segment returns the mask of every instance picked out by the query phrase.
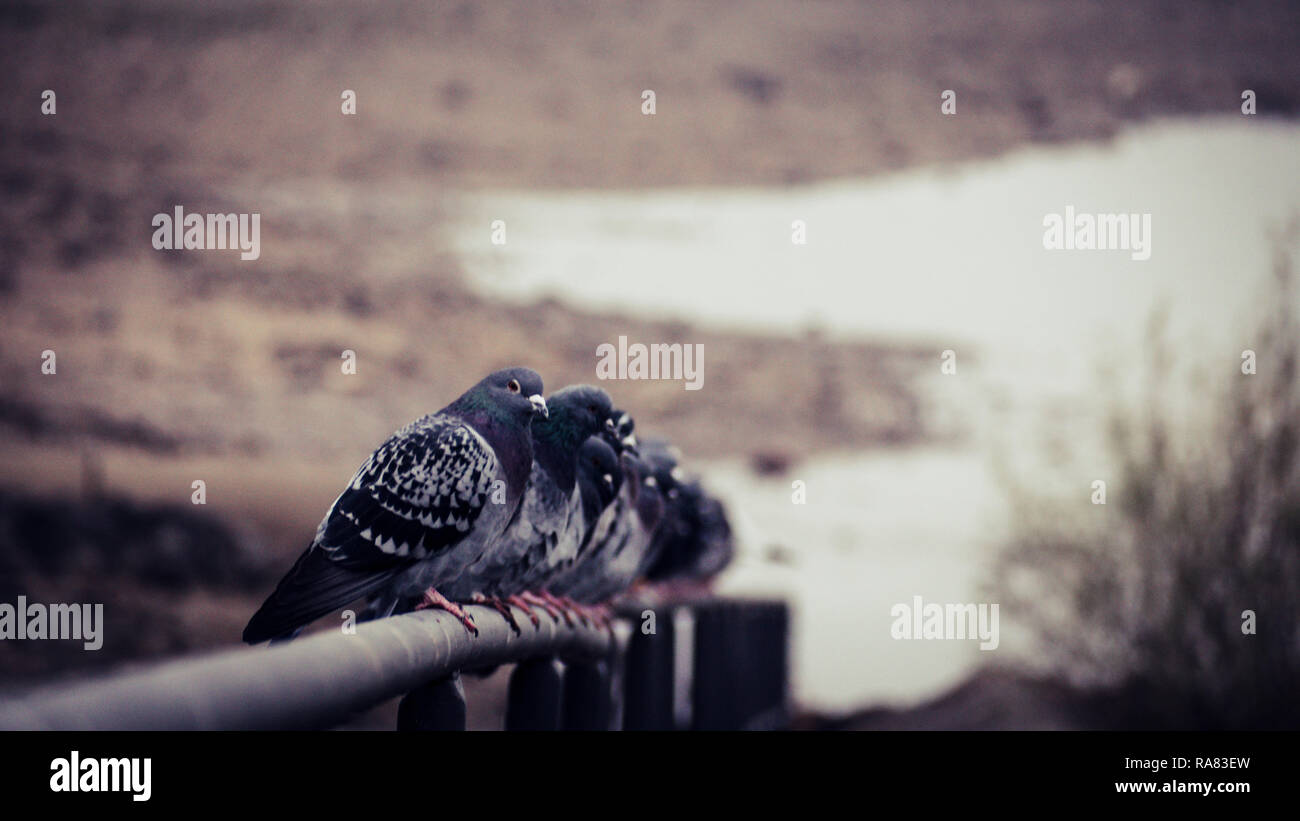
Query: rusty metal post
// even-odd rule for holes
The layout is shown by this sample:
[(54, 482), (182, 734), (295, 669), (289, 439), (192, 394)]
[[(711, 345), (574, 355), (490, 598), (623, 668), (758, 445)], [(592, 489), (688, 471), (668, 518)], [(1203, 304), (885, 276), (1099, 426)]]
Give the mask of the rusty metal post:
[(466, 727), (466, 706), (463, 685), (459, 672), (434, 681), (409, 692), (399, 703), (397, 726), (398, 731), (464, 731)]

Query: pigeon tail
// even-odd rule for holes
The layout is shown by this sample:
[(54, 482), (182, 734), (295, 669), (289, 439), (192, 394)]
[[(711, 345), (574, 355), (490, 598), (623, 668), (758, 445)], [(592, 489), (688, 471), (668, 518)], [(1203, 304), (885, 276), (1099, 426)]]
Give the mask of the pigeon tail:
[(292, 637), (300, 628), (350, 602), (379, 590), (404, 569), (405, 565), (377, 570), (350, 568), (329, 559), (323, 550), (313, 546), (302, 555), (251, 619), (243, 632), (242, 640), (249, 644)]

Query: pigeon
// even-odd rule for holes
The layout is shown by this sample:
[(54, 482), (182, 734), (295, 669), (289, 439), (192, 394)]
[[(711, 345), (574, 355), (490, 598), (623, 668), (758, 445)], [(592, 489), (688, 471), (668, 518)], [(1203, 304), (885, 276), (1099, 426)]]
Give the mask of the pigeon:
[(580, 557), (583, 550), (590, 544), (602, 515), (613, 503), (620, 492), (624, 473), (618, 455), (612, 446), (600, 436), (591, 436), (583, 445), (579, 453), (578, 482), (582, 503), (584, 530), (583, 542), (579, 549)]
[(690, 476), (676, 464), (681, 452), (663, 439), (648, 439), (642, 446), (648, 460), (662, 469), (669, 466), (674, 486), (668, 497), (664, 526), (656, 533), (655, 543), (649, 551), (641, 572), (647, 582), (658, 585), (684, 583), (691, 585), (706, 584), (729, 564), (734, 554), (734, 544), (723, 504), (707, 493), (697, 477)]
[(460, 577), (502, 533), (522, 503), (533, 460), (530, 423), (548, 414), (540, 376), (528, 368), (511, 368), (492, 373), (444, 409), (411, 422), (381, 444), (361, 466), (322, 520), (314, 539), (245, 628), (242, 639), (249, 644), (291, 636), (307, 624), (356, 599), (373, 596), (372, 609), (391, 612), (399, 602), (423, 595), (422, 604), (444, 608), (476, 634), (472, 619), (436, 589)]
[(637, 440), (634, 432), (635, 422), (629, 413), (620, 409), (616, 409), (611, 412), (611, 417), (614, 421), (614, 432), (618, 441), (615, 445), (616, 451), (621, 454), (624, 450), (630, 450), (634, 456), (637, 452)]
[(584, 527), (585, 531), (576, 556), (549, 576), (544, 592), (561, 595), (583, 575), (591, 572), (593, 556), (605, 542), (623, 510), (623, 506), (617, 503), (623, 491), (625, 472), (622, 460), (617, 450), (604, 437), (591, 437), (584, 443), (579, 460), (579, 487), (582, 497)]
[(643, 576), (658, 560), (666, 548), (675, 538), (680, 538), (684, 530), (681, 482), (685, 476), (679, 465), (682, 452), (666, 440), (655, 437), (644, 440), (641, 444), (642, 457), (662, 496), (664, 508), (660, 525), (655, 531), (650, 545), (643, 550), (637, 572), (638, 577)]
[[(610, 538), (613, 530), (627, 526), (621, 520), (626, 510), (630, 508), (630, 500), (636, 489), (628, 485), (628, 458), (636, 457), (634, 423), (629, 413), (616, 408), (611, 413), (612, 429), (602, 432), (612, 453), (601, 457), (605, 461), (612, 455), (616, 489), (612, 500), (604, 500), (600, 514), (588, 528), (575, 560), (560, 568), (548, 578), (545, 593), (568, 598), (558, 591), (573, 589), (582, 577), (599, 571), (593, 569)], [(638, 479), (634, 477), (629, 480), (635, 483)]]
[(705, 493), (699, 505), (699, 514), (701, 522), (701, 546), (696, 555), (691, 572), (694, 576), (706, 579), (711, 579), (728, 567), (735, 555), (735, 543), (732, 529), (722, 502), (716, 498)]
[(547, 577), (575, 559), (585, 531), (582, 496), (578, 481), (580, 450), (591, 436), (601, 434), (613, 438), (612, 403), (604, 389), (580, 384), (556, 391), (548, 400), (549, 416), (533, 422), (534, 458), (523, 502), (499, 540), (473, 565), (443, 591), (454, 599), (482, 601), (495, 607), (519, 630), (504, 602), (516, 604), (531, 613), (526, 604), (554, 605), (536, 596)]
[(625, 475), (622, 491), (613, 506), (615, 510), (613, 525), (600, 543), (590, 549), (589, 556), (577, 572), (554, 580), (550, 592), (570, 598), (584, 605), (602, 604), (629, 588), (638, 577), (647, 561), (646, 556), (663, 521), (666, 507), (661, 490), (662, 482), (672, 483), (671, 466), (656, 476), (650, 464), (630, 452), (622, 454)]
[(675, 525), (667, 532), (662, 548), (653, 564), (646, 569), (645, 578), (652, 583), (675, 581), (706, 583), (724, 569), (735, 555), (731, 529), (723, 504), (707, 493), (696, 478), (688, 478), (678, 483), (679, 496), (674, 508)]

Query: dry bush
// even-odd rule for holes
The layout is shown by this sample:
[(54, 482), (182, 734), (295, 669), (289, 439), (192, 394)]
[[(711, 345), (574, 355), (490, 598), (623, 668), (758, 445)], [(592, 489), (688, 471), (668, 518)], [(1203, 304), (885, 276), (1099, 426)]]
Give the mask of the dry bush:
[[(1103, 687), (1115, 693), (1115, 720), (1123, 726), (1198, 728), (1300, 728), (1300, 525), (1300, 331), (1294, 314), (1298, 305), (1292, 256), (1297, 231), (1293, 227), (1279, 243), (1269, 311), (1256, 333), (1257, 374), (1237, 374), (1205, 397), (1213, 406), (1212, 420), (1200, 434), (1189, 436), (1184, 421), (1167, 414), (1169, 349), (1154, 343), (1143, 407), (1113, 412), (1108, 440), (1123, 469), (1110, 491), (1105, 517), (1080, 516), (1080, 504), (1041, 499), (1022, 488), (1014, 490), (1017, 529), (996, 569), (994, 590), (1016, 621), (1031, 627), (1041, 646), (1040, 660), (1053, 672), (1084, 686)], [(1256, 633), (1243, 633), (1243, 611), (1254, 611)]]

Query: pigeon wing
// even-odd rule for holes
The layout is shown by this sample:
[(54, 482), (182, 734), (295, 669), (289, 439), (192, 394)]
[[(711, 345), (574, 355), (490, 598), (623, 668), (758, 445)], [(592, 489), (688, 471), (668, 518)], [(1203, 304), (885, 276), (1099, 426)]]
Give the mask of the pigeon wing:
[(498, 462), (493, 451), (477, 433), (463, 423), (442, 416), (423, 419), (393, 436), (372, 454), (334, 504), (318, 532), (315, 544), (335, 562), (352, 568), (377, 569), (437, 555), (455, 545), (471, 531), (489, 498), (498, 475)]
[(450, 549), (470, 532), (489, 497), (499, 469), (494, 452), (476, 432), (457, 420), (436, 416), (424, 418), (398, 432), (371, 454), (325, 516), (314, 541), (254, 616), (243, 634), (249, 644), (282, 636), (356, 599), (373, 593), (415, 562)]

